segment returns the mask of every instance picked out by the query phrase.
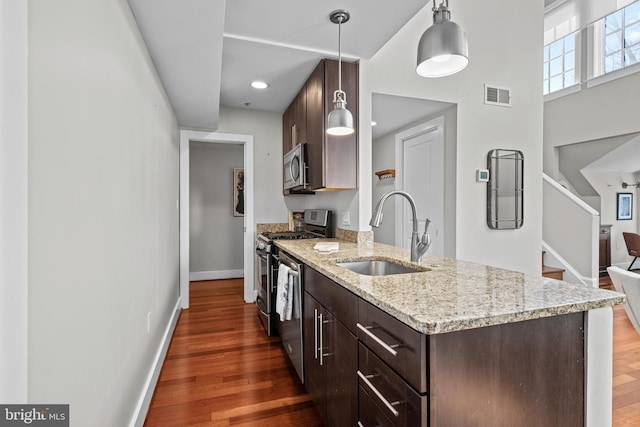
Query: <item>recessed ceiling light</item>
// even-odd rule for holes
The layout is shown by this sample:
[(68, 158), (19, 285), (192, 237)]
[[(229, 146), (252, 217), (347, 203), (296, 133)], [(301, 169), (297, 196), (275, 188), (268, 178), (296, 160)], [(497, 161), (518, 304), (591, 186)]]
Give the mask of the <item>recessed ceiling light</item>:
[(378, 123), (376, 121), (372, 121), (371, 124), (371, 126), (376, 126)]
[(253, 81), (251, 84), (252, 87), (258, 89), (265, 89), (269, 87), (269, 84), (265, 82), (259, 81)]

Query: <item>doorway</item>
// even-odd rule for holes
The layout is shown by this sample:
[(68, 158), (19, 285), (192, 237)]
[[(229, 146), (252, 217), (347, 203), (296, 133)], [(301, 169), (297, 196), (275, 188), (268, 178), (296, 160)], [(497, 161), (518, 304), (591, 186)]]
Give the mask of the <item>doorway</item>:
[(254, 282), (254, 246), (255, 232), (253, 175), (254, 171), (253, 152), (253, 136), (246, 135), (180, 130), (180, 198), (179, 202), (180, 218), (180, 264), (179, 279), (181, 307), (185, 309), (189, 307), (190, 239), (189, 208), (190, 204), (189, 195), (189, 172), (190, 142), (229, 144), (243, 145), (244, 169), (244, 193), (245, 197), (244, 216), (243, 254), (244, 274), (244, 300), (248, 303), (255, 301)]
[[(444, 231), (444, 115), (427, 122), (411, 128), (396, 135), (396, 169), (399, 173), (396, 179), (396, 189), (408, 192), (414, 199), (419, 217), (417, 227), (420, 233), (424, 230), (426, 217), (431, 220), (429, 231), (432, 241), (429, 251), (432, 255), (444, 256), (443, 229)], [(396, 246), (409, 248), (413, 226), (410, 207), (408, 203), (396, 203), (396, 217), (401, 220), (396, 222)]]

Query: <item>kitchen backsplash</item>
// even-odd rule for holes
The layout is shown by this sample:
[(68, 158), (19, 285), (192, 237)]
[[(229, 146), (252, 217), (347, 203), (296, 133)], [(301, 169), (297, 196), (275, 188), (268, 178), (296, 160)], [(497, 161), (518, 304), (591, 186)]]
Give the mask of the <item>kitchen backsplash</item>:
[(257, 233), (272, 232), (270, 233), (290, 231), (288, 223), (256, 223), (256, 229)]

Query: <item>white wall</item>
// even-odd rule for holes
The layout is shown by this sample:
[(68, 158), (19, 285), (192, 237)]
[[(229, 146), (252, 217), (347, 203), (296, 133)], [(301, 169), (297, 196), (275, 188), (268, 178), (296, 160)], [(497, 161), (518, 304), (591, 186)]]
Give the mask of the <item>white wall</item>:
[[(32, 402), (69, 403), (73, 426), (128, 426), (163, 335), (178, 300), (178, 128), (176, 119), (126, 0), (105, 1), (33, 0), (29, 2), (29, 228), (28, 400)], [(147, 313), (151, 313), (151, 330), (147, 333)]]
[[(587, 181), (582, 172), (583, 168), (587, 167), (591, 164), (617, 148), (633, 139), (633, 135), (620, 136), (561, 146), (557, 148), (558, 158), (558, 165), (561, 175), (566, 178), (577, 193), (582, 197), (593, 197), (598, 195), (592, 185)], [(640, 161), (640, 153), (638, 153), (638, 158)]]
[[(568, 263), (564, 279), (573, 283), (586, 283), (594, 287), (598, 287), (598, 273), (599, 217), (598, 212), (587, 205), (574, 195), (554, 181), (545, 177), (543, 187), (543, 240), (549, 253), (545, 254), (545, 265), (560, 267), (565, 267), (564, 262)], [(556, 253), (563, 258), (563, 263), (555, 263), (553, 259)]]
[(254, 177), (255, 199), (255, 219), (256, 223), (288, 222), (288, 212), (282, 192), (282, 114), (273, 112), (224, 107), (220, 108), (219, 126), (216, 132), (225, 133), (253, 135), (254, 139)]
[(189, 222), (190, 239), (190, 272), (213, 272), (239, 270), (243, 270), (243, 251), (244, 245), (243, 234), (244, 218), (232, 216), (235, 205), (233, 198), (233, 168), (243, 168), (244, 159), (243, 146), (234, 144), (200, 143), (191, 142), (189, 152), (190, 158), (189, 177), (190, 191)]
[[(336, 216), (335, 223), (342, 228), (358, 230), (358, 190), (352, 190), (333, 192), (319, 192), (313, 195), (292, 195), (284, 197), (282, 193), (282, 114), (271, 112), (222, 107), (217, 132), (247, 134), (254, 136), (255, 182), (255, 217), (256, 223), (288, 222), (288, 211), (317, 208), (324, 208), (332, 210)], [(351, 226), (340, 224), (340, 214), (347, 211), (351, 214)]]
[[(360, 181), (361, 203), (367, 207), (363, 217), (370, 215), (371, 201), (363, 198), (371, 189), (370, 128), (365, 128), (371, 120), (371, 92), (425, 98), (457, 104), (456, 201), (456, 254), (459, 258), (540, 275), (542, 172), (542, 81), (541, 77), (543, 2), (508, 2), (493, 0), (488, 2), (462, 1), (451, 5), (452, 19), (465, 29), (469, 40), (470, 64), (465, 70), (455, 75), (438, 79), (421, 78), (415, 74), (416, 48), (420, 36), (432, 22), (431, 5), (427, 5), (370, 60), (361, 62), (360, 170), (367, 178)], [(476, 185), (475, 170), (486, 167), (486, 154), (495, 147), (522, 150), (525, 158), (524, 177), (524, 227), (518, 230), (492, 231), (486, 226), (486, 187)], [(512, 89), (512, 108), (488, 106), (483, 103), (484, 83)]]
[(637, 103), (640, 98), (640, 72), (632, 75), (624, 77), (590, 88), (583, 88), (580, 92), (552, 100), (544, 103), (544, 172), (557, 179), (557, 163), (555, 155), (556, 147), (579, 142), (591, 141), (640, 132), (640, 121), (638, 115)]
[[(562, 152), (567, 162), (573, 165), (584, 160), (585, 155), (600, 153), (601, 158), (607, 152), (636, 137), (640, 129), (637, 111), (637, 101), (640, 97), (640, 72), (589, 88), (585, 87), (579, 92), (558, 98), (544, 103), (544, 172), (557, 179), (560, 166), (559, 152)], [(622, 235), (623, 231), (637, 232), (640, 224), (636, 221), (617, 221), (615, 216), (616, 192), (625, 191), (621, 187), (622, 181), (635, 182), (633, 173), (624, 173), (622, 164), (629, 163), (629, 155), (619, 160), (621, 169), (597, 170), (589, 165), (580, 171), (599, 195), (600, 203), (596, 207), (600, 212), (600, 224), (612, 224), (611, 246), (612, 256), (612, 264), (626, 267), (630, 261)], [(582, 152), (581, 159), (574, 159), (569, 156), (576, 150)], [(596, 205), (593, 200), (588, 200), (591, 205)], [(635, 196), (634, 209), (638, 206)], [(601, 143), (603, 147), (593, 147)], [(568, 146), (572, 144), (578, 144), (573, 147)]]
[(27, 222), (28, 208), (27, 198), (28, 142), (28, 128), (27, 124), (28, 106), (27, 54), (28, 50), (28, 13), (27, 2), (20, 0), (1, 0), (0, 5), (0, 191), (0, 344), (0, 402), (21, 404), (27, 401), (27, 352), (28, 262)]
[[(611, 224), (611, 263), (625, 269), (627, 268), (632, 259), (628, 254), (622, 233), (627, 232), (638, 233), (637, 217), (638, 213), (638, 197), (639, 193), (633, 186), (622, 190), (621, 182), (635, 183), (636, 181), (633, 173), (609, 172), (585, 169), (584, 173), (596, 190), (600, 195), (600, 220), (601, 224)], [(617, 204), (617, 192), (633, 193), (632, 220), (624, 220), (618, 221), (616, 208)]]
[[(456, 199), (455, 195), (456, 163), (456, 130), (457, 126), (456, 107), (454, 106), (438, 113), (426, 116), (422, 119), (402, 127), (373, 141), (372, 146), (372, 170), (375, 171), (395, 168), (396, 157), (395, 140), (396, 134), (444, 115), (445, 161), (445, 184), (444, 195), (445, 199), (444, 220), (444, 255), (455, 258), (455, 244), (456, 240), (455, 231), (455, 205)], [(374, 241), (395, 246), (395, 203), (402, 199), (391, 198), (386, 201), (383, 211), (384, 215), (384, 220), (380, 226), (374, 230)], [(372, 211), (383, 194), (394, 189), (395, 184), (394, 179), (380, 180), (372, 173)]]
[[(382, 136), (372, 142), (372, 170), (376, 171), (390, 169), (395, 169), (395, 159), (396, 155), (395, 142), (395, 134), (417, 125), (412, 122), (412, 126), (406, 126), (398, 130)], [(385, 203), (383, 210), (384, 217), (382, 222), (379, 227), (373, 229), (374, 235), (374, 241), (391, 245), (395, 245), (395, 225), (396, 220), (395, 209), (397, 198), (391, 197)], [(380, 179), (373, 173), (371, 179), (372, 191), (372, 212), (375, 207), (382, 196), (386, 193), (395, 189), (395, 179)], [(423, 123), (427, 121), (426, 119), (419, 122)]]

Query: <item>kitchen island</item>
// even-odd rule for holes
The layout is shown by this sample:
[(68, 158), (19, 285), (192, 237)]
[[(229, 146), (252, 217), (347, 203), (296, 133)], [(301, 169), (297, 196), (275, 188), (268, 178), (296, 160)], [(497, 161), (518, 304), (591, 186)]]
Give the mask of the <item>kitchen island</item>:
[[(326, 311), (325, 317), (340, 320), (351, 335), (358, 356), (353, 373), (345, 372), (346, 379), (353, 378), (360, 414), (358, 420), (379, 409), (383, 414), (371, 422), (383, 425), (554, 425), (606, 426), (611, 424), (611, 306), (625, 301), (622, 294), (462, 261), (425, 255), (420, 266), (409, 262), (409, 251), (371, 242), (359, 244), (336, 240), (340, 249), (333, 253), (321, 253), (312, 249), (317, 241), (280, 241), (276, 244), (306, 265), (305, 275), (310, 281), (305, 297)], [(383, 276), (362, 275), (340, 267), (337, 263), (372, 259), (388, 261), (429, 270), (421, 272)], [(351, 298), (355, 319), (345, 310), (344, 316), (332, 313), (330, 297), (324, 303), (325, 293), (349, 291), (338, 299), (345, 300)], [(382, 326), (386, 323), (398, 322), (408, 330), (394, 333)], [(415, 357), (420, 376), (402, 368)], [(304, 331), (306, 338), (312, 333), (318, 335), (313, 318)], [(385, 387), (392, 394), (397, 391), (401, 398), (387, 399), (380, 397)], [(406, 344), (399, 338), (416, 334), (414, 346)], [(376, 373), (366, 376), (361, 372), (365, 364)], [(348, 386), (334, 388), (349, 395)], [(397, 363), (399, 356), (407, 358), (405, 363)], [(389, 347), (380, 338), (394, 342)], [(325, 349), (330, 359), (333, 351)], [(389, 379), (389, 385), (380, 379)]]

